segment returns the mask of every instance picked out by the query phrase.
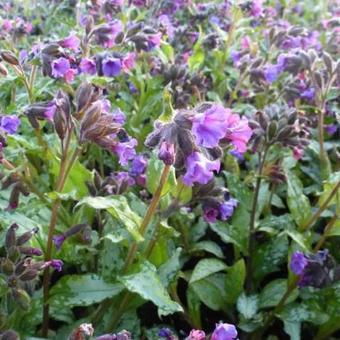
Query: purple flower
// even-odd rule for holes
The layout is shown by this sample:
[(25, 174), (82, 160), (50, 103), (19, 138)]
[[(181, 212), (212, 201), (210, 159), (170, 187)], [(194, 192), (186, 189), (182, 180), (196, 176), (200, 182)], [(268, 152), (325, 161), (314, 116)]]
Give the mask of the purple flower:
[(145, 172), (147, 164), (147, 160), (141, 155), (137, 155), (132, 161), (131, 166), (129, 170), (129, 173), (133, 176), (137, 176), (142, 174)]
[(112, 77), (117, 76), (120, 74), (122, 67), (121, 60), (117, 58), (109, 57), (108, 57), (104, 59), (102, 63), (102, 70), (104, 75), (108, 77)]
[(80, 68), (81, 72), (85, 73), (86, 74), (92, 75), (96, 74), (96, 64), (94, 60), (87, 58), (85, 58), (81, 60), (80, 64)]
[(24, 64), (28, 58), (28, 54), (27, 50), (21, 50), (19, 53), (19, 60), (20, 64)]
[(326, 126), (326, 130), (328, 134), (332, 136), (333, 135), (337, 132), (338, 128), (339, 127), (335, 124), (330, 124)]
[(201, 330), (197, 330), (193, 329), (193, 331), (192, 329), (189, 335), (186, 339), (187, 340), (205, 340), (206, 338), (205, 332)]
[(294, 252), (291, 258), (290, 264), (290, 268), (294, 274), (298, 275), (302, 275), (303, 272), (308, 263), (307, 259), (302, 252), (298, 251), (297, 251), (295, 252)]
[(60, 57), (60, 58), (53, 60), (51, 64), (52, 70), (52, 74), (55, 78), (59, 78), (64, 77), (64, 76), (70, 68), (70, 64), (69, 60), (63, 57)]
[(262, 14), (263, 8), (262, 6), (263, 0), (254, 0), (252, 1), (251, 10), (251, 15), (255, 17), (259, 17)]
[(272, 83), (278, 78), (279, 74), (283, 71), (283, 67), (282, 67), (279, 65), (267, 65), (264, 69), (264, 76), (266, 81), (271, 84)]
[(59, 42), (60, 46), (61, 46), (64, 48), (68, 48), (74, 50), (72, 51), (76, 51), (79, 49), (80, 43), (80, 39), (73, 33), (66, 38), (60, 41)]
[(213, 175), (213, 171), (219, 171), (220, 167), (220, 161), (218, 160), (212, 161), (208, 159), (201, 153), (196, 151), (186, 158), (186, 172), (183, 177), (183, 181), (186, 185), (191, 186), (195, 183), (206, 184), (212, 179)]
[(60, 272), (62, 271), (63, 261), (61, 260), (54, 259), (49, 262), (51, 262), (50, 265), (52, 267), (57, 271)]
[(118, 124), (123, 125), (125, 123), (126, 117), (124, 113), (119, 109), (117, 109), (112, 113), (113, 117), (113, 121)]
[(138, 7), (142, 7), (146, 5), (146, 0), (131, 0), (131, 2), (134, 6)]
[(61, 249), (62, 245), (66, 238), (66, 235), (65, 237), (62, 233), (62, 235), (59, 235), (53, 236), (53, 241), (55, 245), (58, 250)]
[(221, 324), (217, 324), (215, 329), (211, 337), (211, 340), (235, 340), (238, 334), (235, 326), (231, 324), (225, 323), (219, 323)]
[(215, 223), (217, 221), (219, 213), (218, 209), (211, 207), (207, 207), (209, 208), (205, 208), (203, 212), (203, 217), (205, 221), (205, 222), (210, 223)]
[(203, 146), (208, 148), (212, 148), (218, 145), (220, 139), (224, 137), (227, 131), (228, 127), (228, 118), (231, 113), (230, 109), (226, 109), (220, 105), (214, 105), (202, 113), (200, 113), (194, 116), (193, 119), (192, 131), (195, 137), (196, 142), (199, 146)]
[(147, 40), (148, 44), (148, 50), (150, 50), (152, 49), (160, 46), (162, 34), (160, 32), (158, 33), (149, 35)]
[(136, 139), (132, 138), (126, 142), (120, 142), (116, 144), (113, 151), (118, 155), (119, 159), (119, 164), (123, 166), (124, 166), (128, 165), (128, 161), (134, 158), (135, 154), (136, 154), (135, 149), (138, 143)]
[(51, 101), (47, 106), (46, 109), (43, 114), (45, 118), (49, 121), (53, 122), (54, 115), (56, 111), (57, 107), (54, 102), (55, 101)]
[(222, 220), (226, 220), (230, 217), (231, 217), (234, 211), (237, 206), (238, 202), (236, 199), (231, 198), (220, 205), (220, 212), (221, 218)]
[(131, 186), (135, 184), (135, 180), (131, 177), (129, 173), (124, 171), (120, 171), (111, 175), (114, 179), (117, 184), (118, 189), (117, 192), (117, 193), (121, 193), (120, 188), (125, 188), (129, 186)]
[(15, 115), (12, 115), (8, 116), (2, 116), (0, 119), (0, 126), (6, 133), (11, 134), (15, 134), (20, 124), (20, 119)]
[(309, 100), (313, 100), (315, 92), (315, 89), (312, 87), (305, 89), (301, 94), (301, 98), (311, 101)]
[(158, 331), (158, 335), (159, 337), (168, 339), (172, 339), (172, 331), (168, 328), (163, 328)]
[(168, 165), (172, 165), (174, 163), (175, 159), (175, 148), (174, 144), (170, 143), (169, 143), (166, 141), (162, 141), (162, 142), (159, 149), (158, 158), (164, 162), (164, 164)]

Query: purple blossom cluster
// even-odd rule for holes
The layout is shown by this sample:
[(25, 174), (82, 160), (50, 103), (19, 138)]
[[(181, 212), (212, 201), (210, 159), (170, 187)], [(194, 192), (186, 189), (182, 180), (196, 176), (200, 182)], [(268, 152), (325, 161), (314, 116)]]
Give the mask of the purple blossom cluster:
[(299, 287), (305, 287), (309, 286), (317, 288), (321, 288), (330, 285), (333, 279), (334, 262), (330, 255), (328, 250), (326, 249), (322, 251), (319, 251), (315, 254), (305, 254), (299, 251), (293, 252), (290, 263), (290, 268), (293, 273), (298, 276), (298, 283), (297, 283)]

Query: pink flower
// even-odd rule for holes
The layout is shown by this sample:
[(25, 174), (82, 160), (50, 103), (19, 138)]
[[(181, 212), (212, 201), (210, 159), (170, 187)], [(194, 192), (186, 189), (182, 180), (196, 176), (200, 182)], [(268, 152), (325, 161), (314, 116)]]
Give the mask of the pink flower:
[(296, 146), (293, 150), (293, 158), (296, 160), (300, 160), (302, 158), (303, 154), (303, 150), (297, 147)]
[(7, 32), (11, 31), (13, 27), (13, 25), (11, 21), (7, 19), (4, 19), (2, 25), (2, 29), (6, 31)]
[(64, 74), (64, 78), (66, 82), (66, 83), (70, 84), (74, 79), (74, 78), (77, 73), (78, 72), (74, 69), (71, 69), (71, 68)]
[(133, 68), (135, 64), (136, 58), (136, 53), (132, 52), (129, 52), (122, 60), (122, 68), (124, 72), (127, 72)]
[(239, 114), (231, 114), (228, 118), (228, 126), (226, 136), (225, 134), (225, 139), (231, 142), (235, 150), (241, 153), (245, 152), (247, 148), (247, 144), (252, 134), (252, 131), (248, 124), (248, 120), (244, 117), (240, 118)]
[(251, 41), (249, 37), (250, 36), (245, 36), (243, 37), (242, 37), (241, 41), (241, 45), (242, 49), (246, 50), (250, 49), (250, 45)]
[(222, 105), (217, 104), (212, 106), (205, 111), (194, 116), (193, 119), (192, 131), (196, 139), (196, 143), (200, 146), (211, 148), (217, 146), (220, 140), (226, 135), (229, 124), (228, 119), (231, 115), (231, 111), (229, 109), (225, 109)]
[(80, 39), (73, 33), (71, 33), (68, 37), (60, 41), (59, 42), (60, 46), (61, 46), (64, 48), (68, 48), (74, 50), (72, 51), (76, 51), (79, 49), (80, 43)]
[(192, 329), (189, 335), (187, 339), (186, 337), (186, 340), (205, 340), (206, 338), (205, 332), (201, 330), (197, 330), (193, 329), (193, 331)]

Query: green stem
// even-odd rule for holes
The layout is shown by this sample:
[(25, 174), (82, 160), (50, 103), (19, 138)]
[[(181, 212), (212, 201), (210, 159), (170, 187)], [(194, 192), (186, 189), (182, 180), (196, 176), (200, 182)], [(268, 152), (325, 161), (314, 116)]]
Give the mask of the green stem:
[(340, 187), (340, 181), (339, 181), (332, 190), (329, 195), (323, 203), (318, 209), (304, 225), (302, 225), (299, 231), (301, 232), (313, 226), (314, 222), (315, 223), (322, 213), (328, 206), (331, 201), (335, 195), (339, 193), (338, 191)]
[(269, 148), (269, 146), (265, 146), (263, 153), (263, 155), (259, 154), (259, 168), (257, 176), (254, 194), (253, 199), (250, 219), (249, 232), (248, 249), (247, 272), (246, 289), (249, 294), (252, 291), (253, 287), (253, 268), (252, 259), (255, 246), (255, 230), (256, 214), (258, 199), (262, 178), (262, 174), (265, 161)]
[[(75, 150), (69, 162), (67, 162), (67, 156), (72, 130), (72, 128), (69, 132), (66, 145), (61, 160), (60, 168), (55, 190), (59, 193), (63, 190), (64, 185), (68, 175), (81, 150), (78, 146)], [(44, 272), (43, 283), (43, 299), (44, 303), (43, 308), (43, 317), (42, 334), (44, 337), (48, 337), (49, 321), (49, 303), (48, 305), (50, 283), (51, 275), (50, 269), (51, 268), (47, 267)], [(44, 260), (49, 261), (51, 260), (53, 244), (53, 238), (57, 222), (59, 208), (61, 204), (61, 201), (58, 197), (52, 204), (51, 216), (48, 233), (48, 237)]]

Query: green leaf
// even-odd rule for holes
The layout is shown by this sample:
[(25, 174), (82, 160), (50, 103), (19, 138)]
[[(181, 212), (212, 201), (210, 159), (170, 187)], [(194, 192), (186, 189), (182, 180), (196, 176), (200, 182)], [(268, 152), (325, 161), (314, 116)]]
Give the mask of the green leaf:
[(240, 295), (237, 301), (237, 307), (238, 311), (242, 314), (245, 319), (252, 319), (256, 314), (258, 310), (259, 304), (259, 300), (257, 295), (251, 295), (247, 296), (243, 293), (244, 294)]
[(312, 212), (310, 203), (308, 198), (304, 195), (302, 182), (300, 180), (293, 171), (287, 170), (286, 169), (287, 187), (287, 204), (292, 215), (297, 225), (300, 227), (304, 226), (307, 221), (308, 221), (310, 217)]
[[(86, 185), (86, 181), (90, 181), (92, 179), (92, 175), (90, 171), (83, 165), (77, 160), (72, 167), (68, 175), (63, 189), (61, 194), (65, 194), (76, 191), (77, 195), (76, 195), (78, 199), (82, 198), (88, 194), (88, 189)], [(59, 161), (53, 157), (52, 161), (51, 172), (57, 178), (59, 171)]]
[(212, 254), (219, 258), (223, 259), (224, 257), (223, 253), (221, 249), (215, 242), (209, 241), (203, 241), (196, 243), (190, 250), (190, 252), (195, 252), (204, 251)]
[[(327, 199), (332, 191), (340, 180), (340, 171), (333, 173), (330, 176), (329, 180), (325, 181), (323, 188), (323, 191), (319, 199), (318, 205), (321, 206)], [(337, 204), (337, 210), (340, 209), (340, 189), (337, 194), (333, 196), (332, 200), (329, 203), (329, 205), (333, 204)]]
[(199, 69), (202, 64), (203, 64), (205, 57), (204, 51), (203, 50), (199, 44), (196, 44), (194, 48), (193, 54), (189, 57), (188, 61), (189, 69), (191, 70), (195, 70)]
[[(146, 173), (147, 177), (147, 188), (149, 192), (153, 194), (156, 191), (159, 184), (162, 172), (164, 167), (164, 163), (160, 160), (157, 158), (155, 154), (152, 154), (152, 155), (149, 161)], [(174, 168), (172, 167), (169, 174), (168, 178), (163, 187), (163, 189), (161, 195), (162, 196), (166, 195), (171, 189), (177, 185), (176, 179), (175, 172)]]
[(285, 261), (287, 256), (288, 250), (288, 241), (286, 235), (281, 235), (274, 238), (270, 239), (267, 243), (263, 244), (259, 247), (257, 247), (254, 253), (253, 258), (254, 278), (259, 281), (266, 275), (279, 269), (279, 265)]
[[(262, 308), (273, 307), (277, 305), (285, 293), (287, 289), (287, 281), (284, 279), (277, 279), (267, 284), (261, 292), (259, 298), (259, 307)], [(289, 303), (295, 300), (298, 295), (298, 290), (296, 289), (295, 288), (286, 301), (286, 303)]]
[(304, 251), (309, 252), (310, 252), (311, 248), (307, 241), (306, 237), (301, 233), (295, 230), (286, 230), (286, 232), (285, 233), (295, 241)]
[(226, 297), (225, 280), (226, 274), (217, 273), (198, 281), (192, 283), (190, 286), (197, 295), (202, 302), (211, 309), (215, 311), (224, 310), (226, 309)]
[(61, 278), (52, 288), (50, 292), (50, 297), (49, 301), (51, 305), (60, 307), (87, 306), (103, 301), (103, 300), (119, 294), (123, 289), (123, 285), (119, 283), (107, 283), (99, 276), (92, 274), (86, 274), (84, 275), (68, 275)]
[(196, 327), (197, 328), (201, 328), (201, 315), (200, 310), (201, 306), (201, 302), (198, 296), (190, 286), (189, 287), (186, 294), (187, 298), (188, 312), (189, 314), (191, 319)]
[(244, 206), (240, 205), (235, 211), (231, 220), (230, 224), (223, 222), (218, 221), (218, 222), (209, 225), (211, 229), (219, 235), (224, 242), (228, 243), (232, 243), (238, 247), (240, 251), (247, 253), (248, 233), (250, 216), (248, 212)]
[(192, 187), (186, 186), (182, 181), (180, 177), (177, 181), (177, 185), (175, 186), (171, 189), (171, 193), (173, 196), (174, 197), (178, 199), (178, 201), (184, 204), (189, 203), (192, 197)]
[(301, 324), (300, 322), (292, 322), (284, 321), (284, 331), (290, 336), (290, 340), (300, 340)]
[(177, 312), (183, 311), (182, 307), (176, 302), (172, 301), (169, 295), (162, 284), (158, 275), (155, 267), (149, 262), (145, 261), (144, 263), (140, 265), (140, 271), (136, 273), (123, 276), (119, 278), (119, 279), (129, 291), (133, 292), (139, 295), (146, 300), (152, 301), (158, 308), (158, 312), (160, 316), (164, 315), (168, 315)]
[(246, 275), (246, 271), (245, 262), (243, 259), (238, 260), (233, 266), (229, 268), (226, 277), (226, 286), (227, 302), (231, 304), (234, 304), (237, 300), (239, 296), (243, 291), (243, 287)]
[(197, 263), (197, 264), (194, 269), (189, 282), (190, 284), (205, 278), (217, 272), (227, 269), (227, 265), (225, 263), (220, 260), (212, 258), (207, 258), (209, 259), (203, 259)]
[(132, 211), (127, 200), (124, 196), (97, 197), (89, 197), (91, 196), (83, 198), (81, 201), (79, 201), (76, 207), (84, 204), (95, 209), (105, 209), (115, 218), (123, 225), (124, 225), (129, 232), (134, 238), (138, 242), (144, 241), (142, 237), (139, 232), (139, 227), (141, 223), (142, 219), (136, 213)]
[(170, 284), (174, 279), (178, 273), (181, 268), (180, 256), (182, 251), (182, 249), (181, 248), (177, 248), (174, 254), (163, 264), (158, 268), (158, 271), (161, 282), (164, 287), (168, 287)]

